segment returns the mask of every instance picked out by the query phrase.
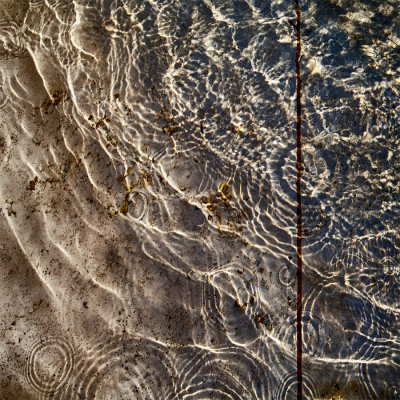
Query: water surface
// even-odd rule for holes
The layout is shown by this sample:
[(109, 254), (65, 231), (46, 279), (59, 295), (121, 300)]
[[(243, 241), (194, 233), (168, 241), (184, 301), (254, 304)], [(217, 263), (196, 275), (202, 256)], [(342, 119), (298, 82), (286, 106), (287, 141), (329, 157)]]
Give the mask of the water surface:
[[(34, 0), (0, 0), (0, 9), (1, 291), (0, 399), (15, 399), (297, 399), (296, 306), (298, 302), (297, 262), (296, 29), (295, 2), (276, 0)], [(400, 399), (399, 246), (399, 152), (400, 20), (397, 1), (300, 0), (301, 35), (302, 123), (301, 205), (302, 209), (302, 377), (304, 399)]]

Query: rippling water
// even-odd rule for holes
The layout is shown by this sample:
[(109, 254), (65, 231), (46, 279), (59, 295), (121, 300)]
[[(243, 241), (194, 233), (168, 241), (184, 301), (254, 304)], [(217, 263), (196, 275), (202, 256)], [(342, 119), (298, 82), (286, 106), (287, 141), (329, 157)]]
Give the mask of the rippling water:
[[(0, 10), (1, 292), (0, 399), (297, 399), (296, 329), (297, 283), (296, 102), (296, 14), (294, 1), (270, 0), (0, 0)], [(398, 1), (300, 0), (302, 104), (302, 326), (302, 383), (304, 399), (400, 399), (400, 213), (399, 177), (400, 173), (400, 18)]]

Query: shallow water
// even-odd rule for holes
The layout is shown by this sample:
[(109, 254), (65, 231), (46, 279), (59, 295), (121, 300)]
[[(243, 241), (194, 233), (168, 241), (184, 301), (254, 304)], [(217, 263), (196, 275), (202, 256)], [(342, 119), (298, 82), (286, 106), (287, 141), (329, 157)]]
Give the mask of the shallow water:
[[(297, 308), (299, 301), (297, 229), (298, 223), (296, 116), (296, 2), (277, 0), (17, 0), (0, 0), (0, 127), (1, 286), (0, 399), (296, 399), (298, 385)], [(303, 399), (400, 399), (399, 174), (400, 106), (400, 19), (397, 0), (386, 1), (300, 0), (302, 107), (301, 144), (302, 267), (301, 326)]]

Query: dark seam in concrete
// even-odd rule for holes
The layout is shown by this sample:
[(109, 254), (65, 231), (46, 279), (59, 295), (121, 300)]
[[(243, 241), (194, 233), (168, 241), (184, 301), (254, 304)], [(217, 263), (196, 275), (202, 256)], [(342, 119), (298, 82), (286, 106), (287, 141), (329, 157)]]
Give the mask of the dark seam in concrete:
[(296, 22), (296, 37), (297, 41), (296, 54), (296, 111), (297, 115), (296, 122), (296, 146), (297, 150), (296, 154), (297, 174), (296, 184), (297, 202), (297, 288), (297, 304), (296, 327), (297, 349), (297, 399), (302, 400), (302, 391), (303, 387), (302, 382), (302, 340), (303, 342), (302, 333), (302, 226), (301, 181), (302, 164), (301, 131), (301, 113), (302, 109), (301, 98), (301, 87), (300, 64), (301, 50), (300, 19), (300, 11), (299, 0), (295, 0)]

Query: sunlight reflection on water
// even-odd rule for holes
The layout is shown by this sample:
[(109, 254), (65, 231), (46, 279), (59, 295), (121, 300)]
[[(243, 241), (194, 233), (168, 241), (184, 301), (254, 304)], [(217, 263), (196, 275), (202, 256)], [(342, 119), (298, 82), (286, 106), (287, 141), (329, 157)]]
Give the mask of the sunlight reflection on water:
[[(297, 391), (296, 360), (296, 53), (295, 11), (292, 2), (247, 0), (134, 1), (130, 0), (42, 0), (13, 2), (0, 0), (0, 113), (1, 186), (2, 328), (0, 397), (10, 399), (34, 398), (89, 399), (295, 399)], [(303, 137), (302, 203), (303, 211), (303, 398), (315, 399), (396, 399), (399, 395), (399, 161), (399, 13), (393, 0), (382, 6), (375, 2), (301, 1)]]

